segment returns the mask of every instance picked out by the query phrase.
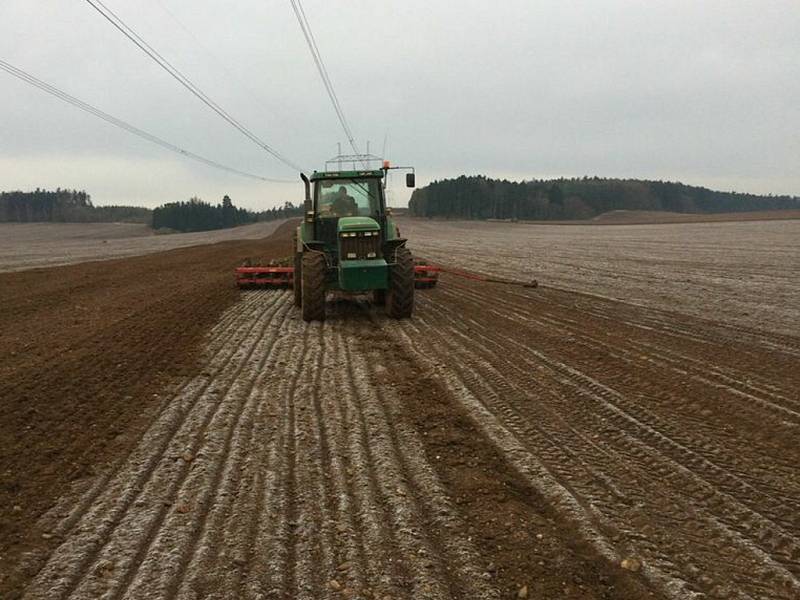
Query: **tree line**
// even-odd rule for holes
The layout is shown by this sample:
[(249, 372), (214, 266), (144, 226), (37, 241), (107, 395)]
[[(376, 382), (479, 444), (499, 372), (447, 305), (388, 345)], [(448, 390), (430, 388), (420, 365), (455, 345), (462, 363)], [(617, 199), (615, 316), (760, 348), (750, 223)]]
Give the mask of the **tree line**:
[(126, 222), (149, 223), (151, 211), (147, 208), (127, 206), (93, 206), (90, 195), (83, 191), (62, 189), (58, 188), (54, 191), (43, 190), (38, 188), (34, 192), (13, 191), (0, 193), (0, 222)]
[(291, 202), (263, 211), (252, 211), (234, 206), (230, 197), (226, 195), (220, 204), (214, 205), (194, 197), (188, 201), (167, 203), (155, 209), (129, 206), (94, 206), (90, 195), (85, 191), (61, 189), (50, 191), (37, 188), (34, 192), (13, 191), (0, 193), (0, 222), (127, 222), (144, 223), (156, 229), (166, 229), (184, 232), (227, 228), (249, 223), (294, 217), (302, 215), (302, 205), (295, 206)]
[(621, 210), (665, 211), (683, 213), (713, 213), (789, 209), (800, 209), (800, 197), (761, 195), (732, 192), (722, 192), (676, 182), (591, 177), (514, 182), (506, 180), (497, 180), (478, 175), (435, 181), (426, 187), (415, 190), (409, 202), (409, 212), (415, 216), (472, 219), (557, 220), (587, 219), (608, 211)]
[(302, 206), (295, 206), (290, 202), (285, 202), (283, 206), (259, 212), (252, 211), (234, 206), (230, 197), (226, 195), (220, 204), (213, 205), (198, 198), (194, 197), (187, 201), (167, 203), (153, 210), (152, 217), (152, 228), (157, 229), (167, 229), (184, 232), (213, 230), (232, 227), (255, 222), (286, 218), (302, 214)]

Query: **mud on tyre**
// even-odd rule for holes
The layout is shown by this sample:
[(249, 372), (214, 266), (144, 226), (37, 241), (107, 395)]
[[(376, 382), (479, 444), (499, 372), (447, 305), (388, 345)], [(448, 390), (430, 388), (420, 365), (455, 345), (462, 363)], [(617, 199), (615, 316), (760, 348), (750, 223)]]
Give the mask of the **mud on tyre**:
[(302, 316), (305, 321), (317, 320), (322, 322), (325, 318), (325, 303), (326, 293), (325, 286), (326, 260), (324, 254), (320, 252), (307, 252), (302, 255), (301, 266), (301, 277), (302, 287), (301, 294)]
[(414, 302), (414, 267), (413, 260), (410, 250), (404, 247), (396, 248), (395, 257), (395, 264), (391, 267), (389, 275), (389, 287), (386, 294), (386, 312), (390, 317), (399, 319), (412, 317)]

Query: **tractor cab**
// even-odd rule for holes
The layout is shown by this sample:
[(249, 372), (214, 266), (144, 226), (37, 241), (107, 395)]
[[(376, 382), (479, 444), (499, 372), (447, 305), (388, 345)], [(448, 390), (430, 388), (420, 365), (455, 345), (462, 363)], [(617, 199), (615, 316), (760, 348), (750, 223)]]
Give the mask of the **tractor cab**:
[[(414, 269), (412, 257), (386, 207), (384, 191), (384, 178), (390, 166), (384, 162), (384, 169), (314, 172), (310, 178), (301, 173), (305, 186), (305, 218), (296, 233), (294, 275), (295, 304), (302, 307), (304, 320), (323, 320), (325, 315), (325, 297), (328, 289), (356, 294), (371, 292), (376, 303), (385, 304), (389, 315), (398, 318), (409, 317), (413, 309)], [(413, 172), (406, 183), (413, 187)]]
[[(334, 260), (379, 258), (381, 242), (386, 239), (386, 227), (387, 223), (382, 171), (345, 172), (323, 173), (313, 173), (311, 180), (313, 187), (312, 204), (314, 239), (324, 243), (326, 251), (331, 253)], [(359, 240), (371, 243), (354, 244), (352, 238), (371, 238)], [(342, 249), (342, 241), (347, 248)]]

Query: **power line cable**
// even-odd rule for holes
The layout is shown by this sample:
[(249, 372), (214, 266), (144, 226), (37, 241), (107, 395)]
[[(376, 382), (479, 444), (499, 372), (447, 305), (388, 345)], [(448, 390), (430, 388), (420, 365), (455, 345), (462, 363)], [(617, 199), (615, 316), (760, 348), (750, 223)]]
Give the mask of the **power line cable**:
[(162, 9), (178, 27), (183, 30), (188, 37), (193, 41), (194, 45), (202, 51), (206, 56), (226, 73), (230, 82), (235, 84), (241, 88), (253, 101), (257, 106), (262, 106), (266, 103), (260, 94), (256, 94), (250, 86), (249, 86), (210, 49), (168, 6), (164, 0), (157, 0), (157, 2)]
[(95, 10), (184, 87), (231, 125), (257, 145), (277, 159), (294, 170), (302, 171), (302, 168), (265, 142), (226, 111), (168, 61), (100, 0), (85, 0)]
[(218, 169), (242, 176), (263, 181), (282, 183), (292, 183), (292, 180), (269, 178), (233, 168), (182, 148), (111, 115), (55, 87), (0, 59), (0, 69), (25, 82), (113, 125), (159, 146)]
[[(320, 52), (314, 35), (302, 6), (301, 0), (290, 0), (290, 2), (316, 66), (328, 95), (349, 143), (356, 155), (361, 154), (357, 146), (349, 124), (347, 120), (326, 68)], [(366, 167), (366, 162), (362, 160), (362, 164)]]
[(326, 66), (323, 60), (313, 31), (304, 10), (301, 0), (295, 0), (298, 7), (313, 47), (314, 52), (318, 58), (318, 65), (321, 69), (321, 74), (330, 92), (338, 113), (341, 117), (343, 127), (350, 141), (354, 144), (354, 138), (349, 123), (346, 118), (342, 107), (334, 88)]

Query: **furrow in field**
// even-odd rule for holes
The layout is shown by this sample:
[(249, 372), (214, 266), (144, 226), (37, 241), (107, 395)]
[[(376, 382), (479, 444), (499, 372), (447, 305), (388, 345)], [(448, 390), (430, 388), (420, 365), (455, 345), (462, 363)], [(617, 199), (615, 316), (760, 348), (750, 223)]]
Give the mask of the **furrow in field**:
[(333, 327), (331, 333), (331, 355), (337, 357), (329, 372), (330, 389), (338, 390), (336, 394), (328, 394), (325, 399), (326, 410), (340, 425), (335, 437), (335, 447), (332, 455), (339, 464), (335, 477), (341, 513), (348, 517), (339, 523), (347, 567), (342, 569), (339, 578), (353, 590), (371, 590), (376, 595), (390, 595), (399, 593), (408, 579), (408, 570), (404, 561), (393, 561), (393, 548), (397, 548), (397, 536), (389, 521), (376, 472), (378, 459), (372, 444), (373, 431), (369, 428), (356, 386), (355, 375), (348, 345), (353, 344), (353, 338), (338, 327)]
[(72, 531), (28, 589), (28, 597), (37, 598), (92, 597), (115, 589), (135, 572), (138, 550), (156, 532), (153, 527), (163, 520), (168, 511), (178, 511), (175, 492), (192, 467), (202, 464), (204, 457), (198, 457), (204, 433), (250, 356), (257, 350), (264, 331), (280, 311), (285, 312), (285, 304), (275, 295), (266, 307), (258, 302), (247, 303), (248, 310), (230, 328), (219, 332), (227, 341), (230, 353), (222, 351), (211, 357), (208, 372), (194, 379), (170, 400), (128, 459), (73, 527)]
[[(397, 386), (397, 380), (417, 382), (416, 364), (411, 373), (393, 373), (392, 385), (381, 385), (389, 376), (390, 371), (395, 371), (406, 363), (395, 341), (396, 322), (380, 317), (377, 321), (353, 320), (350, 332), (351, 346), (361, 352), (349, 352), (353, 363), (352, 370), (373, 442), (380, 439), (380, 448), (386, 448), (382, 455), (392, 460), (383, 463), (378, 476), (391, 472), (395, 478), (388, 487), (387, 496), (391, 498), (392, 487), (395, 491), (395, 500), (389, 505), (399, 505), (393, 516), (401, 530), (417, 531), (423, 546), (409, 548), (424, 559), (422, 564), (428, 573), (435, 574), (442, 584), (416, 576), (414, 594), (434, 598), (460, 597), (491, 598), (495, 594), (480, 568), (476, 549), (463, 534), (464, 528), (448, 495), (428, 461), (417, 433), (409, 427)], [(407, 515), (415, 515), (414, 521), (406, 521)]]
[[(576, 309), (583, 313), (614, 322), (645, 330), (658, 329), (662, 335), (684, 342), (689, 342), (708, 347), (723, 347), (731, 343), (739, 344), (744, 348), (743, 359), (762, 351), (778, 352), (794, 358), (800, 357), (800, 340), (794, 335), (787, 335), (781, 332), (767, 332), (749, 327), (742, 326), (730, 321), (725, 321), (724, 325), (712, 319), (716, 316), (707, 312), (701, 317), (687, 317), (683, 319), (676, 319), (675, 314), (664, 310), (649, 308), (584, 293), (578, 294), (556, 288), (544, 287), (541, 292), (553, 306), (559, 306), (569, 309)], [(524, 295), (510, 292), (506, 296), (524, 300)]]
[(390, 334), (357, 304), (341, 319), (322, 324), (303, 324), (291, 307), (289, 293), (252, 292), (228, 312), (209, 337), (203, 373), (179, 385), (133, 451), (116, 471), (79, 499), (83, 514), (69, 516), (62, 529), (65, 538), (27, 591), (27, 598), (219, 598), (242, 597), (333, 598), (355, 594), (365, 597), (496, 598), (481, 566), (476, 548), (464, 537), (461, 519), (427, 459), (417, 433), (404, 420), (400, 399), (393, 390), (380, 387), (392, 367), (397, 347)]
[[(107, 331), (100, 331), (91, 338), (74, 342), (76, 347), (85, 346), (94, 346), (100, 353), (105, 344), (122, 340), (134, 346), (147, 344), (151, 358), (158, 358), (169, 353), (173, 340), (166, 337), (147, 338), (138, 326), (142, 314), (135, 313), (110, 326), (109, 330), (123, 329), (123, 334), (116, 333), (112, 339)], [(143, 373), (127, 364), (115, 364), (105, 375), (96, 387), (94, 393), (101, 396), (114, 396), (122, 385), (135, 385), (143, 379)], [(67, 389), (80, 386), (79, 378), (64, 375), (82, 374), (85, 368), (86, 357), (83, 353), (73, 356), (70, 348), (56, 356), (49, 357), (48, 363), (57, 366), (59, 384)], [(102, 429), (112, 428), (117, 415), (112, 411), (102, 417), (97, 414), (92, 405), (88, 404), (72, 405), (68, 404), (64, 405), (63, 414), (60, 419), (65, 425), (75, 421), (93, 423), (95, 428)], [(37, 388), (43, 384), (39, 378), (31, 379), (20, 378), (17, 384), (8, 393), (23, 397), (37, 392)], [(175, 297), (168, 297), (147, 308), (156, 312), (175, 304)], [(84, 456), (91, 453), (93, 449), (91, 443), (75, 460), (81, 462)], [(187, 306), (184, 311), (188, 318), (192, 318), (192, 311)], [(52, 431), (51, 435), (58, 435), (58, 431)], [(61, 427), (61, 423), (56, 423), (55, 428)], [(0, 394), (6, 394), (5, 390), (0, 390)]]
[[(537, 346), (562, 356), (568, 364), (578, 367), (591, 376), (614, 385), (621, 393), (616, 399), (656, 428), (697, 453), (695, 458), (683, 453), (696, 468), (698, 456), (707, 459), (707, 476), (718, 477), (722, 488), (740, 495), (752, 509), (769, 514), (771, 519), (797, 528), (797, 498), (785, 487), (796, 480), (796, 463), (798, 459), (793, 448), (786, 447), (785, 440), (792, 435), (791, 426), (780, 419), (769, 427), (764, 419), (773, 414), (771, 408), (755, 402), (743, 403), (725, 388), (707, 382), (707, 378), (689, 377), (701, 361), (685, 349), (669, 356), (655, 349), (658, 344), (643, 341), (624, 329), (590, 327), (577, 316), (570, 317), (538, 309), (523, 321), (509, 315), (510, 311), (502, 313), (488, 309), (498, 322), (511, 321), (519, 331), (537, 340)], [(752, 451), (744, 455), (729, 451), (742, 442), (742, 431), (750, 431), (754, 422), (760, 424), (754, 435)], [(487, 298), (461, 293), (458, 299), (482, 308)], [(510, 337), (503, 344), (514, 346), (524, 353), (526, 346)], [(721, 359), (719, 354), (704, 358), (709, 367)], [(719, 414), (719, 406), (731, 406), (730, 414)], [(657, 332), (653, 331), (648, 338), (658, 340)]]
[[(497, 310), (488, 305), (489, 297), (460, 289), (458, 293), (445, 292), (443, 299), (485, 311), (500, 322), (513, 322), (522, 336), (535, 338), (537, 345), (546, 344), (582, 368), (634, 388), (636, 393), (645, 394), (652, 399), (670, 395), (663, 403), (674, 416), (676, 404), (681, 405), (681, 426), (686, 427), (686, 420), (695, 420), (699, 426), (716, 428), (721, 436), (730, 436), (730, 425), (724, 421), (708, 418), (708, 407), (727, 403), (732, 408), (727, 417), (761, 422), (766, 418), (772, 419), (776, 433), (794, 426), (775, 414), (786, 417), (786, 408), (773, 404), (777, 397), (761, 398), (750, 394), (742, 401), (743, 392), (709, 379), (715, 375), (700, 371), (700, 364), (707, 364), (707, 371), (713, 371), (715, 362), (724, 365), (730, 364), (724, 350), (696, 353), (683, 345), (671, 351), (662, 347), (660, 331), (654, 329), (643, 335), (622, 326), (597, 325), (593, 320), (584, 318), (581, 312), (573, 311), (566, 316), (528, 295), (526, 305), (516, 307), (516, 311), (529, 310), (527, 314), (508, 309), (503, 298), (492, 297), (492, 302), (505, 310)], [(786, 448), (782, 447), (770, 457), (771, 467), (783, 460), (793, 472), (795, 461), (786, 461)], [(793, 376), (789, 369), (773, 379), (789, 390)], [(741, 371), (738, 377), (749, 380), (752, 371)], [(774, 362), (771, 357), (763, 357), (757, 364)]]
[[(644, 312), (623, 304), (609, 305), (599, 311), (596, 304), (588, 304), (572, 294), (568, 305), (563, 302), (563, 295), (544, 290), (539, 292), (540, 299), (536, 306), (550, 316), (574, 325), (576, 330), (584, 329), (587, 323), (575, 319), (574, 315), (591, 318), (595, 325), (594, 334), (601, 333), (611, 336), (623, 334), (638, 342), (648, 358), (671, 358), (696, 366), (703, 376), (713, 380), (710, 384), (730, 389), (744, 398), (754, 398), (759, 402), (776, 403), (776, 410), (786, 409), (796, 412), (800, 405), (795, 390), (800, 381), (800, 376), (795, 367), (798, 354), (781, 350), (782, 344), (769, 343), (757, 344), (751, 339), (743, 337), (736, 329), (695, 320), (690, 326), (684, 323), (687, 319), (659, 312), (660, 318), (651, 317), (655, 311)], [(497, 307), (517, 309), (522, 320), (530, 319), (531, 296), (515, 292), (497, 297), (494, 303)], [(753, 333), (753, 338), (761, 342), (770, 342), (781, 335)], [(781, 336), (786, 340), (799, 341), (788, 336)]]
[[(70, 494), (62, 497), (55, 507), (41, 518), (41, 528), (52, 532), (56, 536), (62, 538), (67, 536), (79, 520), (107, 487), (111, 479), (131, 455), (126, 453), (104, 468), (103, 472), (92, 480), (84, 490), (79, 492), (79, 500), (75, 500), (74, 495), (77, 490), (72, 490)], [(224, 315), (209, 333), (206, 353), (208, 357), (206, 371), (206, 386), (226, 364), (233, 353), (230, 343), (231, 336), (238, 336), (251, 327), (246, 323), (242, 326), (241, 316), (252, 309), (252, 301), (241, 303)], [(198, 387), (198, 381), (191, 379), (180, 384), (172, 395), (165, 395), (154, 421), (160, 421), (168, 410), (174, 410), (178, 404), (169, 401), (173, 398), (196, 395), (202, 386)], [(136, 440), (134, 448), (149, 434), (146, 428)], [(109, 388), (114, 383), (110, 381)]]
[(309, 376), (307, 365), (310, 358), (309, 331), (295, 320), (288, 320), (284, 337), (292, 348), (288, 358), (273, 365), (275, 377), (284, 380), (278, 390), (263, 392), (275, 397), (276, 408), (267, 415), (274, 422), (276, 441), (268, 456), (269, 468), (260, 473), (261, 484), (255, 490), (255, 513), (248, 518), (245, 540), (235, 538), (235, 530), (224, 532), (231, 545), (244, 544), (248, 551), (244, 564), (232, 583), (239, 588), (219, 597), (232, 597), (257, 598), (261, 595), (284, 596), (287, 589), (294, 586), (297, 550), (294, 538), (297, 533), (298, 511), (295, 499), (297, 482), (296, 473), (297, 448), (295, 399), (303, 379)]
[[(195, 540), (191, 551), (184, 552), (178, 573), (169, 580), (166, 597), (192, 598), (197, 597), (236, 597), (244, 567), (251, 562), (253, 549), (248, 535), (250, 522), (261, 512), (257, 498), (265, 485), (271, 494), (275, 493), (268, 474), (273, 470), (277, 439), (275, 414), (278, 399), (285, 389), (284, 383), (265, 362), (254, 374), (255, 379), (238, 426), (231, 439), (231, 450), (225, 463), (221, 482), (209, 507), (201, 532)], [(269, 362), (281, 362), (286, 360), (292, 349), (285, 337), (278, 337), (270, 350)], [(287, 325), (284, 320), (281, 330)]]
[[(794, 449), (780, 455), (781, 439), (772, 440), (741, 456), (735, 428), (759, 416), (770, 431), (789, 426), (795, 401), (789, 386), (796, 374), (772, 381), (751, 365), (740, 379), (735, 348), (725, 349), (723, 330), (712, 344), (676, 334), (687, 326), (664, 313), (654, 320), (626, 313), (617, 320), (610, 302), (596, 310), (569, 305), (560, 291), (498, 292), (496, 287), (462, 283), (420, 294), (414, 320), (391, 321), (362, 301), (333, 303), (326, 323), (303, 324), (287, 292), (246, 292), (210, 332), (200, 373), (177, 383), (135, 448), (78, 495), (67, 496), (48, 518), (59, 518), (62, 541), (26, 592), (29, 598), (340, 598), (497, 598), (519, 584), (506, 578), (498, 590), (483, 552), (495, 547), (491, 525), (463, 495), (474, 477), (488, 477), (470, 462), (440, 464), (436, 444), (449, 439), (408, 414), (409, 407), (441, 398), (432, 414), (453, 413), (440, 424), (457, 440), (459, 427), (481, 441), (475, 444), (514, 473), (486, 483), (494, 491), (513, 479), (544, 512), (522, 501), (502, 519), (555, 516), (550, 526), (592, 545), (586, 556), (600, 573), (613, 573), (622, 558), (633, 556), (644, 562), (632, 590), (645, 583), (673, 598), (730, 597), (791, 599), (800, 593), (800, 569)], [(536, 543), (525, 545), (526, 564), (543, 565), (552, 558)], [(779, 357), (765, 372), (781, 373), (789, 354), (759, 349), (753, 355)], [(556, 545), (576, 560), (575, 547)], [(567, 583), (548, 582), (550, 592)], [(723, 413), (741, 405), (740, 415)]]
[[(632, 305), (591, 302), (579, 295), (541, 289), (534, 294), (530, 292), (507, 291), (489, 296), (484, 291), (458, 283), (448, 282), (453, 289), (440, 291), (445, 295), (472, 298), (486, 307), (496, 309), (506, 319), (515, 319), (523, 325), (544, 315), (575, 325), (575, 330), (586, 329), (587, 319), (592, 323), (592, 335), (602, 334), (610, 337), (623, 335), (652, 345), (653, 354), (672, 353), (677, 359), (692, 361), (692, 357), (711, 358), (718, 362), (722, 360), (727, 369), (710, 365), (720, 384), (729, 385), (741, 392), (762, 393), (777, 401), (787, 402), (786, 408), (796, 409), (800, 404), (794, 392), (796, 383), (800, 383), (800, 376), (793, 367), (796, 363), (796, 356), (776, 349), (774, 343), (760, 348), (737, 334), (735, 329), (663, 312), (643, 311)], [(762, 333), (757, 339), (761, 341), (771, 340), (780, 336)]]
[(295, 483), (291, 500), (294, 505), (289, 524), (291, 535), (288, 541), (292, 546), (289, 576), (284, 584), (285, 597), (309, 598), (313, 596), (327, 598), (333, 591), (327, 585), (326, 575), (333, 571), (335, 559), (330, 542), (330, 529), (332, 525), (325, 496), (322, 467), (324, 448), (321, 442), (320, 433), (314, 426), (314, 395), (320, 378), (324, 355), (324, 343), (322, 339), (323, 324), (315, 323), (307, 327), (304, 343), (308, 345), (308, 353), (301, 367), (305, 372), (289, 402), (293, 402), (292, 433), (295, 442), (293, 471)]
[[(683, 486), (706, 498), (719, 519), (734, 530), (743, 530), (757, 547), (761, 547), (789, 570), (796, 573), (798, 565), (796, 558), (800, 551), (792, 534), (776, 523), (787, 519), (788, 508), (779, 504), (769, 518), (763, 518), (764, 507), (759, 501), (766, 500), (741, 479), (699, 456), (664, 433), (677, 437), (683, 433), (666, 421), (654, 418), (640, 400), (633, 401), (569, 367), (566, 371), (567, 376), (578, 377), (579, 381), (599, 402), (594, 405), (595, 413), (605, 405), (617, 411), (606, 418), (620, 429), (629, 429), (636, 440), (640, 439), (649, 447), (657, 449), (682, 469), (672, 479), (681, 479), (680, 474), (684, 474)], [(517, 364), (509, 364), (509, 369), (517, 369), (522, 379), (548, 357), (540, 356), (526, 367), (525, 348), (506, 335), (498, 346), (500, 351), (507, 351), (510, 346), (517, 346), (520, 353)], [(557, 352), (539, 337), (539, 347), (550, 352)], [(491, 333), (487, 330), (488, 336), (483, 338), (485, 343), (491, 340)], [(641, 373), (643, 382), (648, 379), (647, 373)], [(529, 381), (527, 385), (536, 386), (536, 381)], [(536, 355), (539, 349), (528, 351)], [(630, 427), (630, 423), (637, 423), (635, 428)], [(630, 449), (629, 453), (633, 455), (636, 449)], [(690, 444), (694, 438), (686, 438)], [(718, 487), (708, 485), (711, 481)], [(728, 447), (727, 452), (734, 455)]]
[[(528, 449), (542, 458), (567, 489), (572, 489), (588, 514), (600, 511), (602, 519), (614, 524), (615, 529), (624, 531), (628, 520), (647, 515), (647, 507), (657, 507), (658, 517), (641, 525), (653, 528), (652, 534), (641, 538), (661, 538), (661, 543), (636, 549), (650, 555), (651, 564), (661, 562), (661, 570), (677, 581), (688, 577), (683, 566), (670, 563), (681, 555), (669, 538), (678, 530), (697, 542), (694, 552), (711, 574), (720, 556), (729, 556), (727, 565), (743, 573), (758, 567), (766, 573), (762, 581), (745, 581), (755, 595), (775, 585), (793, 594), (798, 582), (789, 570), (795, 570), (795, 540), (755, 514), (750, 513), (731, 498), (709, 486), (691, 468), (703, 471), (704, 463), (681, 465), (678, 459), (685, 458), (684, 450), (658, 431), (617, 407), (618, 399), (609, 389), (563, 363), (522, 347), (512, 350), (515, 330), (501, 331), (496, 319), (489, 325), (474, 319), (452, 319), (453, 307), (427, 306), (423, 301), (422, 307), (434, 313), (420, 322), (412, 343), (426, 348), (426, 354), (448, 358), (474, 398), (481, 398), (525, 442), (535, 444)], [(661, 495), (650, 493), (669, 481), (676, 487), (671, 506), (665, 506)], [(559, 456), (542, 445), (542, 429), (553, 445), (573, 449)], [(705, 548), (695, 533), (699, 530), (709, 531), (713, 541)], [(735, 526), (740, 525), (746, 531), (755, 526), (756, 532), (749, 537)], [(732, 526), (725, 522), (732, 508), (735, 521)], [(525, 422), (526, 415), (537, 427), (538, 433)], [(549, 412), (541, 412), (541, 405), (553, 405)], [(589, 440), (583, 432), (593, 432), (596, 439)], [(537, 374), (527, 381), (522, 373)], [(487, 349), (495, 345), (496, 354)], [(510, 350), (515, 358), (508, 360)]]
[(198, 566), (190, 570), (190, 581), (198, 573), (217, 573), (217, 595), (221, 598), (254, 596), (257, 589), (272, 590), (277, 588), (278, 577), (284, 568), (286, 540), (279, 537), (286, 526), (285, 512), (280, 508), (287, 505), (286, 488), (281, 478), (287, 465), (285, 451), (287, 441), (283, 427), (284, 403), (293, 396), (298, 380), (305, 372), (300, 368), (287, 373), (287, 366), (302, 364), (308, 346), (295, 342), (303, 338), (297, 320), (284, 321), (284, 331), (278, 342), (280, 349), (272, 364), (265, 367), (270, 376), (259, 391), (259, 406), (245, 455), (243, 469), (248, 475), (239, 489), (232, 493), (231, 508), (225, 522), (220, 525), (218, 552), (211, 550), (207, 567)]
[[(354, 457), (350, 455), (347, 440), (348, 431), (357, 424), (348, 413), (343, 411), (342, 402), (348, 392), (347, 367), (341, 335), (336, 327), (327, 324), (322, 332), (324, 349), (323, 362), (317, 375), (312, 398), (314, 423), (319, 434), (322, 475), (321, 480), (329, 521), (326, 540), (333, 556), (329, 575), (328, 588), (335, 582), (350, 592), (355, 593), (379, 588), (377, 576), (380, 570), (374, 567), (370, 550), (377, 554), (380, 548), (386, 544), (386, 536), (382, 535), (364, 543), (365, 529), (359, 521), (361, 511), (366, 509), (355, 499), (352, 480), (356, 469), (369, 471), (368, 463), (353, 464)], [(377, 505), (366, 508), (373, 515), (378, 509)], [(373, 565), (371, 569), (366, 568), (368, 563)]]
[[(121, 586), (117, 596), (173, 598), (189, 572), (196, 576), (202, 573), (190, 567), (201, 551), (205, 556), (219, 552), (217, 541), (218, 528), (214, 525), (221, 522), (232, 501), (231, 495), (240, 483), (249, 449), (247, 443), (255, 414), (261, 400), (259, 392), (269, 379), (269, 371), (264, 367), (274, 361), (279, 350), (278, 343), (287, 314), (288, 303), (285, 297), (280, 301), (282, 311), (264, 330), (256, 348), (225, 395), (222, 405), (204, 432), (202, 444), (197, 454), (196, 464), (175, 494), (178, 510), (164, 514), (164, 520), (157, 524), (157, 532), (151, 537), (149, 546), (139, 548), (136, 573), (130, 576), (130, 586)], [(204, 584), (194, 584), (194, 591), (202, 590)]]
[[(602, 514), (589, 505), (584, 504), (581, 498), (566, 481), (560, 471), (572, 468), (582, 472), (591, 466), (574, 464), (566, 458), (569, 449), (549, 440), (545, 434), (539, 435), (534, 452), (523, 437), (509, 425), (510, 421), (523, 420), (509, 407), (496, 411), (485, 401), (488, 396), (500, 397), (498, 393), (480, 377), (475, 366), (452, 354), (440, 334), (432, 334), (429, 324), (417, 317), (416, 322), (403, 323), (401, 333), (403, 346), (426, 370), (429, 376), (441, 382), (490, 441), (496, 446), (507, 461), (519, 472), (556, 512), (586, 539), (591, 541), (597, 554), (606, 560), (616, 562), (621, 556), (601, 533), (606, 526)], [(536, 436), (536, 429), (529, 429), (530, 434)]]

